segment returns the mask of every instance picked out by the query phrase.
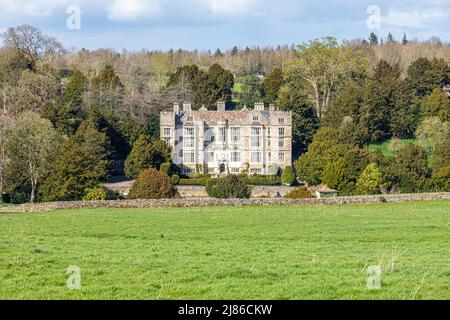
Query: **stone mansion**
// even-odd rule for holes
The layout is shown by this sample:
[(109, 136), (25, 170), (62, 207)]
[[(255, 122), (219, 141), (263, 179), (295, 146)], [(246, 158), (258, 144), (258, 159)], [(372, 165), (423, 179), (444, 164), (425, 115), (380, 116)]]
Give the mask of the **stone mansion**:
[(252, 174), (269, 174), (269, 168), (284, 168), (292, 164), (292, 113), (277, 110), (272, 103), (267, 111), (263, 103), (256, 103), (254, 109), (250, 110), (245, 107), (239, 110), (227, 111), (224, 103), (219, 102), (216, 111), (209, 111), (204, 107), (197, 111), (192, 110), (191, 104), (184, 103), (181, 110), (179, 103), (174, 104), (173, 111), (161, 113), (160, 125), (161, 139), (172, 147), (172, 161), (181, 168), (185, 174), (194, 173), (209, 173), (214, 175), (247, 173)]

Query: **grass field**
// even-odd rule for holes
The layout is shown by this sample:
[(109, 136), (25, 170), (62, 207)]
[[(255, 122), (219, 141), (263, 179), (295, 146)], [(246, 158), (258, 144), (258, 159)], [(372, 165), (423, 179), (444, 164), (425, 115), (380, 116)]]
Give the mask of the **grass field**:
[[(450, 201), (445, 201), (337, 206), (210, 208), (186, 209), (84, 209), (35, 214), (0, 214), (0, 299), (342, 299), (450, 299)], [(367, 267), (381, 264), (381, 290), (368, 290), (367, 285)], [(81, 269), (81, 290), (70, 290), (66, 288), (67, 268), (73, 264)]]

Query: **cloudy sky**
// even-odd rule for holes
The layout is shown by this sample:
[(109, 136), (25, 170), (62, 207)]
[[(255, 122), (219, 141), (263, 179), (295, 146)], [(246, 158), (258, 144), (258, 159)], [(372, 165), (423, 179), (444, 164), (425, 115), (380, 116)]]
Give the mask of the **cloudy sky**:
[[(0, 32), (9, 27), (26, 23), (31, 24), (60, 39), (66, 47), (95, 49), (103, 47), (121, 50), (125, 48), (132, 50), (181, 48), (188, 49), (226, 49), (236, 45), (241, 47), (259, 45), (296, 44), (324, 36), (334, 36), (341, 40), (367, 37), (371, 30), (384, 37), (391, 31), (399, 40), (405, 31), (410, 39), (424, 40), (434, 36), (450, 42), (450, 0), (328, 0), (324, 1), (312, 0), (0, 0)], [(81, 29), (74, 28), (76, 20), (72, 15), (78, 7), (81, 11)], [(66, 27), (68, 18), (71, 28)]]

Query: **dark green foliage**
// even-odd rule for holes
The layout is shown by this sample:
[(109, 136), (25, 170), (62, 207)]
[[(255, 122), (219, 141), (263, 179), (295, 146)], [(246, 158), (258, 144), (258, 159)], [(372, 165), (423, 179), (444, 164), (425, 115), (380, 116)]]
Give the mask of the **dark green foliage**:
[(406, 80), (411, 90), (414, 90), (418, 96), (423, 97), (431, 94), (433, 90), (437, 88), (441, 89), (443, 85), (450, 82), (450, 67), (444, 59), (434, 59), (430, 60), (426, 58), (421, 57), (410, 65), (407, 72), (408, 76)]
[(285, 198), (290, 199), (300, 199), (315, 198), (314, 194), (304, 186), (301, 186), (288, 193), (289, 194), (285, 195)]
[(439, 88), (435, 88), (430, 95), (423, 98), (421, 102), (421, 116), (423, 117), (438, 116), (443, 122), (450, 121), (450, 100), (448, 96)]
[(213, 197), (213, 188), (216, 184), (217, 185), (219, 179), (217, 178), (211, 178), (206, 181), (206, 190), (209, 196), (212, 197)]
[(251, 192), (250, 188), (235, 175), (229, 175), (223, 178), (218, 178), (217, 183), (213, 188), (212, 195), (217, 198), (228, 199), (230, 198), (235, 199), (250, 198)]
[(156, 140), (150, 141), (146, 136), (141, 136), (135, 143), (131, 152), (125, 162), (125, 172), (128, 177), (132, 178), (136, 178), (141, 171), (150, 167), (158, 169), (164, 163), (168, 163), (171, 159), (171, 149), (164, 141), (160, 140)]
[(105, 134), (97, 131), (94, 127), (87, 122), (84, 122), (73, 136), (67, 139), (59, 149), (58, 156), (49, 177), (45, 181), (40, 190), (44, 201), (58, 201), (81, 200), (85, 193), (86, 189), (94, 188), (98, 185), (99, 181), (107, 179), (109, 164), (107, 147), (109, 142)]
[(280, 185), (281, 183), (281, 178), (275, 175), (276, 176), (268, 176), (254, 175), (256, 176), (246, 177), (240, 177), (241, 181), (248, 185)]
[(177, 174), (173, 174), (175, 175), (172, 175), (171, 179), (171, 183), (174, 185), (175, 185), (179, 184), (180, 180), (180, 178)]
[(200, 178), (196, 179), (194, 178), (192, 179), (180, 179), (179, 182), (180, 185), (185, 185), (206, 186), (207, 184), (208, 179), (206, 178)]
[(283, 72), (281, 68), (277, 67), (272, 70), (272, 72), (264, 79), (263, 84), (263, 88), (264, 102), (267, 103), (274, 103), (278, 100), (279, 92), (284, 83), (283, 76)]
[(255, 75), (251, 75), (244, 78), (242, 82), (242, 91), (240, 94), (240, 103), (243, 107), (244, 105), (248, 106), (253, 106), (256, 102), (260, 102), (262, 99), (262, 85), (260, 79)]
[(290, 82), (280, 90), (277, 104), (280, 110), (285, 111), (292, 111), (293, 115), (293, 140), (292, 145), (294, 158), (298, 157), (301, 153), (305, 152), (308, 146), (312, 141), (314, 135), (320, 126), (320, 122), (314, 109), (314, 108), (307, 104), (307, 99), (301, 94), (301, 90), (297, 88), (295, 82)]
[(377, 35), (373, 32), (372, 32), (369, 37), (369, 44), (372, 45), (378, 45), (379, 43), (378, 44), (378, 39)]
[(384, 188), (388, 190), (395, 190), (400, 191), (403, 193), (407, 193), (422, 192), (426, 190), (426, 182), (430, 175), (430, 171), (428, 167), (428, 159), (426, 151), (421, 147), (412, 143), (410, 143), (399, 151), (394, 161), (389, 161), (382, 169), (383, 174)]
[(338, 155), (330, 162), (324, 165), (322, 182), (330, 187), (330, 188), (338, 190), (340, 195), (351, 195), (355, 191), (358, 178), (369, 162), (369, 157), (368, 153), (365, 149), (354, 148), (347, 150), (343, 155)]
[(227, 103), (231, 100), (232, 91), (234, 86), (234, 77), (230, 71), (223, 69), (219, 64), (214, 64), (207, 73), (200, 70), (196, 65), (180, 67), (176, 72), (177, 73), (172, 74), (167, 84), (167, 88), (175, 88), (183, 94), (183, 97), (178, 97), (182, 100), (186, 101), (191, 100), (194, 107), (198, 109), (204, 104), (207, 108), (213, 109), (218, 101), (223, 101)]
[(128, 198), (131, 199), (159, 199), (172, 198), (177, 195), (177, 190), (172, 184), (169, 176), (152, 168), (150, 168), (141, 172), (136, 180), (133, 185), (129, 193)]
[(282, 182), (284, 185), (291, 186), (295, 183), (296, 179), (296, 176), (292, 167), (293, 166), (287, 166), (283, 172), (282, 176), (281, 177)]
[(450, 192), (450, 165), (445, 165), (434, 171), (430, 181), (430, 190), (435, 191)]

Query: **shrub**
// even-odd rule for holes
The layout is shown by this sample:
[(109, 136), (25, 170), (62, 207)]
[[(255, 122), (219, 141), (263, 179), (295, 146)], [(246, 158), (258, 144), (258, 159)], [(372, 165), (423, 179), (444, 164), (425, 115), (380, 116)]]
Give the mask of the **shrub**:
[(205, 186), (206, 184), (207, 179), (206, 178), (203, 178), (199, 179), (180, 179), (179, 182), (180, 185), (190, 185), (201, 186)]
[(171, 178), (171, 182), (173, 185), (177, 185), (180, 181), (180, 177), (176, 174), (174, 174)]
[(357, 181), (357, 185), (356, 192), (360, 194), (370, 195), (379, 193), (381, 182), (382, 184), (382, 174), (376, 164), (370, 163), (364, 170), (359, 177)]
[(432, 188), (437, 191), (449, 192), (450, 190), (450, 165), (448, 165), (440, 168), (435, 171), (431, 179)]
[(250, 198), (251, 191), (249, 187), (236, 176), (234, 175), (230, 175), (223, 178), (218, 179), (217, 184), (212, 187), (212, 196), (218, 198), (227, 199), (232, 198), (237, 199), (246, 198)]
[(160, 166), (160, 172), (164, 173), (169, 176), (173, 175), (172, 174), (171, 169), (171, 163), (162, 163)]
[(293, 190), (285, 196), (285, 198), (292, 199), (299, 199), (314, 198), (314, 194), (309, 190), (305, 187), (303, 186)]
[(102, 188), (92, 188), (86, 190), (86, 194), (83, 198), (84, 201), (96, 201), (107, 200), (107, 195), (106, 191)]
[(212, 197), (213, 197), (213, 187), (217, 184), (219, 179), (217, 178), (212, 178), (207, 180), (205, 186), (206, 186), (206, 190), (209, 196)]
[(296, 177), (292, 167), (287, 165), (281, 177), (282, 182), (283, 184), (288, 186), (292, 186), (295, 182)]
[(164, 173), (158, 171), (152, 168), (150, 168), (141, 172), (136, 180), (133, 185), (128, 196), (129, 199), (158, 199), (171, 198), (177, 195), (177, 190), (172, 184), (168, 175)]
[(246, 183), (248, 185), (280, 185), (281, 183), (280, 177), (276, 176), (263, 176), (259, 175), (261, 176), (246, 177), (246, 176), (240, 178), (242, 182)]

